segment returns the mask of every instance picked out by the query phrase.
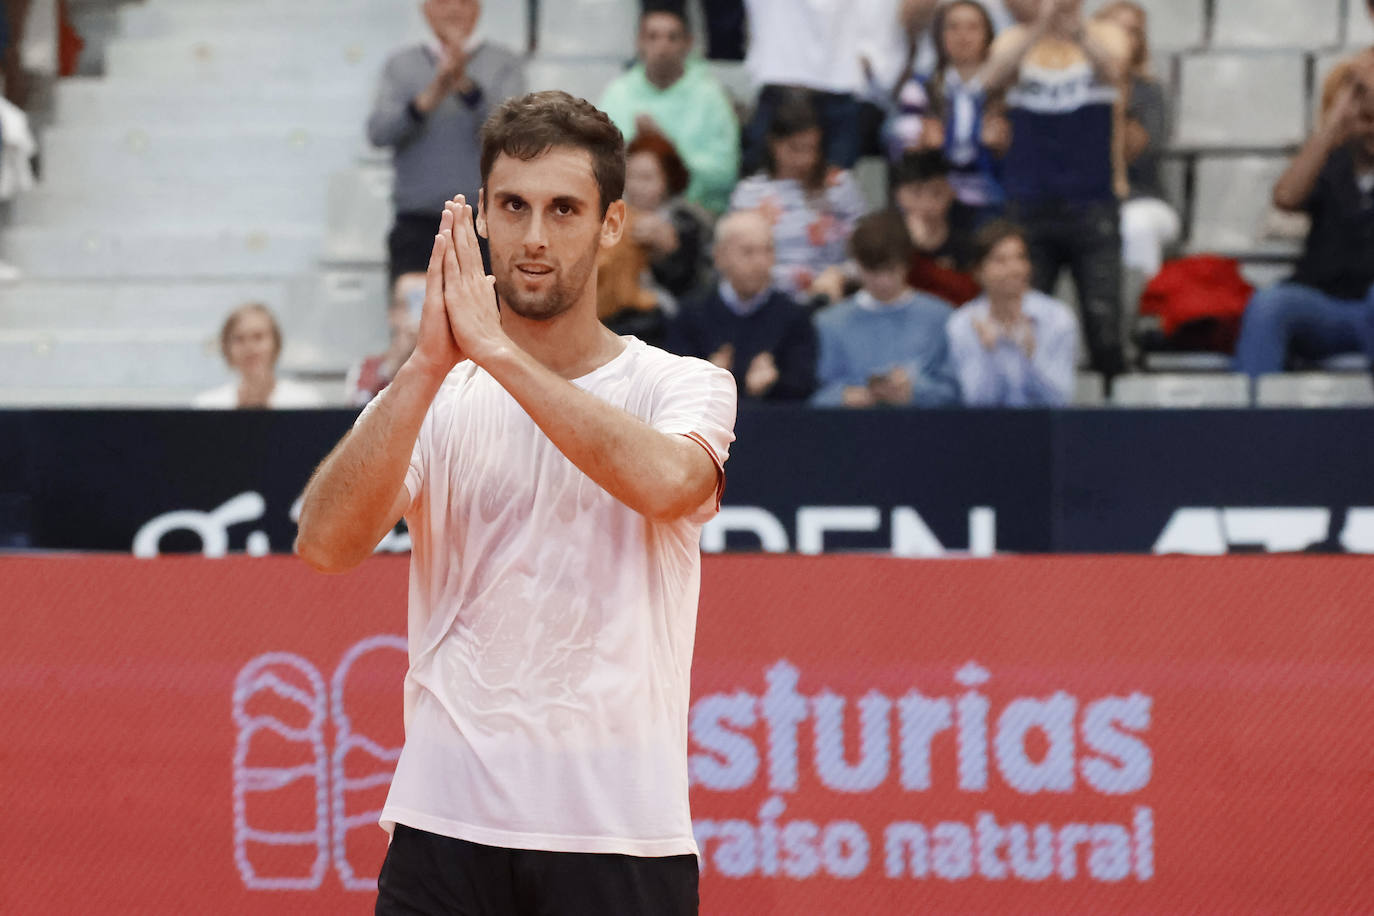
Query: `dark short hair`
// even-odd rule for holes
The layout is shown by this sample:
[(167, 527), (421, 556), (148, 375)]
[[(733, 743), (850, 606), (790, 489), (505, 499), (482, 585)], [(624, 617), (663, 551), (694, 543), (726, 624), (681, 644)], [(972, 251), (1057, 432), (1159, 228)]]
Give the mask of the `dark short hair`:
[(868, 270), (878, 270), (898, 266), (905, 269), (912, 257), (914, 247), (903, 218), (896, 210), (888, 209), (868, 214), (857, 222), (849, 241), (849, 252), (861, 268)]
[(1008, 239), (1017, 238), (1021, 240), (1023, 245), (1027, 244), (1027, 236), (1025, 230), (1018, 224), (1006, 219), (996, 219), (986, 224), (976, 231), (971, 240), (970, 249), (972, 266), (979, 268), (997, 246)]
[(625, 145), (620, 131), (606, 114), (587, 101), (557, 89), (531, 93), (507, 100), (490, 115), (481, 131), (481, 177), (484, 190), (494, 162), (502, 154), (525, 161), (532, 160), (558, 146), (585, 150), (591, 157), (594, 176), (599, 189), (601, 210), (603, 217), (610, 203), (623, 197), (626, 162)]
[(274, 315), (267, 306), (259, 302), (248, 302), (233, 309), (226, 318), (221, 328), (220, 335), (220, 345), (221, 353), (226, 362), (229, 362), (229, 347), (231, 336), (240, 320), (249, 313), (256, 312), (265, 316), (269, 321), (274, 343), (274, 358), (280, 356), (283, 344), (282, 332)]
[(677, 18), (685, 29), (690, 28), (684, 6), (685, 0), (642, 0), (639, 22), (641, 27), (648, 16), (656, 14), (664, 14), (671, 15)]
[[(809, 89), (790, 87), (783, 90), (772, 117), (767, 126), (764, 153), (765, 168), (770, 177), (776, 177), (777, 166), (772, 150), (772, 143), (812, 130), (820, 130), (824, 141), (823, 125), (818, 113), (815, 97)], [(809, 190), (819, 190), (824, 184), (828, 168), (823, 149), (812, 172), (805, 183)]]
[(630, 143), (626, 151), (627, 159), (643, 152), (653, 154), (658, 161), (665, 177), (667, 192), (670, 197), (676, 197), (685, 191), (690, 181), (690, 174), (688, 169), (673, 143), (664, 135), (655, 131), (643, 131)]
[(907, 151), (895, 165), (892, 175), (892, 185), (894, 189), (907, 185), (921, 183), (947, 177), (951, 170), (949, 162), (940, 150)]

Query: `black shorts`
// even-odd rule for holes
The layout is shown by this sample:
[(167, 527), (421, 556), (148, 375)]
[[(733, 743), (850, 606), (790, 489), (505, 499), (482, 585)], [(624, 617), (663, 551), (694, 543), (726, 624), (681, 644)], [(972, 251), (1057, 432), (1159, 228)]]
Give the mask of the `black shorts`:
[(694, 916), (698, 911), (698, 864), (696, 856), (641, 857), (615, 854), (557, 852), (489, 847), (397, 824), (378, 881), (377, 916), (566, 916)]

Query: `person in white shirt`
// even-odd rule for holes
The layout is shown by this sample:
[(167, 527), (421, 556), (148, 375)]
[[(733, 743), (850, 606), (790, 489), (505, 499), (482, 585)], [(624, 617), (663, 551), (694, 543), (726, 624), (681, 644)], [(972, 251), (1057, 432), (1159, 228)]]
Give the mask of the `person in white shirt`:
[(236, 308), (226, 319), (220, 331), (220, 350), (230, 369), (236, 373), (238, 379), (196, 395), (192, 407), (205, 409), (266, 408), (277, 409), (323, 407), (323, 399), (315, 390), (304, 384), (277, 375), (276, 367), (282, 348), (282, 335), (276, 319), (267, 307), (259, 303), (249, 303)]
[(554, 90), (507, 101), (482, 131), (482, 187), (476, 229), (489, 239), (494, 277), (484, 276), (469, 204), (460, 196), (446, 206), (431, 256), (417, 348), (305, 487), (296, 552), (318, 571), (343, 572), (361, 563), (403, 515), (413, 538), (408, 618), (410, 664), (403, 691), (406, 738), (381, 819), (393, 836), (379, 879), (378, 913), (526, 912), (679, 914), (697, 912), (697, 853), (688, 806), (687, 731), (690, 668), (700, 576), (699, 529), (718, 509), (736, 410), (736, 388), (729, 372), (613, 334), (596, 319), (597, 252), (618, 242), (625, 223), (623, 140), (609, 118), (585, 101)]

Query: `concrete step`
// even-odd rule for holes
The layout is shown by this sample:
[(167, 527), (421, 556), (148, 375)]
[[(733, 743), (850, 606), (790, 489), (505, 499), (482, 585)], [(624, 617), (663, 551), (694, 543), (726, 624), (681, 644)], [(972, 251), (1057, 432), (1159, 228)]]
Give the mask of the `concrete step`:
[(329, 31), (318, 36), (306, 30), (279, 33), (229, 32), (221, 36), (197, 37), (118, 38), (106, 48), (107, 72), (114, 78), (157, 78), (172, 81), (222, 81), (229, 84), (254, 83), (285, 78), (314, 77), (336, 80), (352, 86), (374, 82), (387, 56), (400, 44), (398, 35), (387, 30), (372, 32), (362, 29), (345, 33)]
[(214, 336), (196, 332), (174, 331), (153, 332), (143, 329), (132, 331), (22, 331), (0, 330), (0, 387), (86, 387), (163, 388), (172, 387), (209, 388), (225, 374)]
[(313, 89), (295, 86), (242, 86), (170, 85), (163, 81), (102, 79), (77, 77), (55, 83), (56, 122), (65, 126), (142, 126), (146, 129), (172, 125), (185, 129), (222, 127), (227, 124), (245, 123), (274, 129), (341, 130), (361, 130), (372, 101), (371, 89), (344, 90), (326, 85)]
[(15, 199), (11, 209), (11, 224), (38, 227), (84, 226), (93, 221), (116, 221), (123, 226), (156, 227), (251, 227), (291, 225), (318, 228), (325, 224), (325, 188), (317, 184), (301, 182), (292, 184), (243, 183), (228, 193), (222, 183), (188, 182), (132, 182), (101, 189), (91, 175), (84, 180), (47, 183)]
[(258, 230), (233, 229), (201, 230), (107, 227), (94, 227), (80, 230), (20, 226), (11, 229), (4, 235), (4, 249), (0, 258), (18, 267), (28, 279), (104, 279), (118, 283), (137, 278), (204, 279), (282, 278), (300, 274), (314, 265), (320, 253), (322, 226), (311, 230), (294, 227), (269, 227)]
[(83, 281), (62, 279), (49, 281), (24, 279), (0, 288), (0, 327), (17, 331), (100, 330), (163, 330), (215, 334), (226, 314), (239, 305), (251, 301), (261, 302), (280, 314), (288, 313), (298, 292), (290, 280), (164, 281), (113, 282), (106, 278)]

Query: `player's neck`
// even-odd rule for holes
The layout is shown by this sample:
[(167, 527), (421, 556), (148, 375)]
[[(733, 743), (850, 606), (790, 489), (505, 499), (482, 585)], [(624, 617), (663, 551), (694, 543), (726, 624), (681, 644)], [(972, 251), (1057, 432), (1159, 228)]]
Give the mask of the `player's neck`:
[(548, 369), (567, 379), (581, 377), (610, 361), (624, 349), (625, 343), (598, 320), (596, 314), (595, 284), (590, 287), (590, 295), (556, 317), (544, 321), (524, 318), (509, 310), (502, 311), (502, 327), (514, 343)]

